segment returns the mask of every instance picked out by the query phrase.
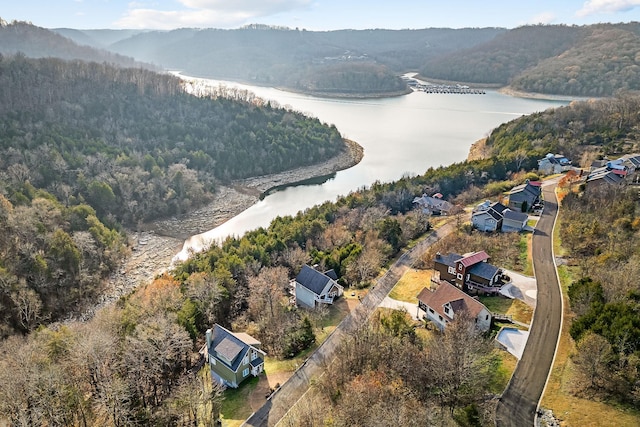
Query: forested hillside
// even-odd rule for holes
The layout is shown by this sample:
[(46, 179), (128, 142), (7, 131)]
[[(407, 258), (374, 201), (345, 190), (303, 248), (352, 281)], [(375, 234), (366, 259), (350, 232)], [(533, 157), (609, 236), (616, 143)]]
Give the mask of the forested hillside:
[(141, 69), (114, 68), (110, 65), (53, 59), (30, 59), (18, 56), (0, 58), (0, 278), (0, 303), (3, 308), (0, 336), (32, 329), (43, 322), (56, 320), (95, 298), (101, 290), (101, 279), (114, 270), (125, 253), (126, 237), (119, 231), (121, 225), (134, 227), (150, 219), (178, 214), (208, 201), (218, 182), (282, 171), (328, 159), (343, 150), (345, 146), (337, 130), (300, 114), (273, 107), (242, 93), (227, 93), (237, 98), (200, 99), (185, 93), (178, 78)]
[(158, 217), (176, 214), (205, 202), (218, 180), (226, 181), (281, 171), (316, 163), (334, 156), (345, 147), (336, 129), (296, 113), (254, 102), (225, 99), (201, 99), (184, 93), (177, 78), (138, 69), (121, 69), (98, 63), (66, 62), (55, 59), (30, 60), (19, 56), (0, 61), (0, 164), (9, 189), (9, 200), (17, 200), (21, 185), (27, 181), (37, 188), (45, 188), (65, 204), (86, 201), (94, 207), (101, 218), (109, 218), (128, 225)]
[(611, 400), (637, 408), (640, 403), (640, 286), (636, 279), (640, 270), (640, 254), (635, 244), (640, 234), (640, 223), (638, 199), (638, 188), (607, 187), (588, 189), (584, 194), (569, 193), (562, 202), (560, 235), (570, 261), (573, 280), (568, 289), (568, 295), (573, 316), (570, 321), (570, 334), (576, 345), (572, 360), (574, 369), (572, 377), (572, 393), (580, 397)]
[(434, 78), (474, 83), (493, 84), (502, 86), (511, 85), (514, 89), (547, 94), (562, 94), (578, 96), (610, 96), (619, 90), (640, 90), (640, 23), (624, 24), (602, 24), (587, 26), (527, 26), (514, 29), (499, 35), (495, 39), (468, 49), (429, 60), (421, 70), (422, 76)]
[(114, 51), (197, 76), (241, 80), (259, 84), (282, 86), (295, 90), (315, 93), (353, 96), (366, 96), (398, 94), (408, 91), (398, 74), (417, 69), (429, 58), (458, 49), (472, 46), (492, 38), (505, 30), (492, 28), (482, 29), (437, 29), (392, 31), (388, 30), (348, 30), (321, 32), (275, 28), (255, 25), (235, 30), (205, 29), (180, 29), (168, 32), (147, 32), (129, 38), (109, 46)]
[(75, 59), (87, 61), (104, 62), (125, 67), (142, 67), (150, 69), (155, 69), (153, 65), (139, 62), (131, 57), (118, 54), (102, 49), (98, 49), (77, 43), (52, 31), (32, 25), (25, 22), (15, 21), (8, 23), (0, 19), (0, 54), (7, 55), (13, 55), (20, 52), (29, 57), (38, 58), (54, 57), (68, 60)]
[(490, 156), (535, 160), (550, 152), (554, 153), (559, 152), (574, 160), (575, 165), (585, 151), (594, 151), (602, 155), (614, 155), (639, 150), (640, 98), (636, 95), (624, 95), (614, 98), (583, 102), (574, 102), (567, 106), (529, 115), (504, 124), (493, 130), (487, 141)]

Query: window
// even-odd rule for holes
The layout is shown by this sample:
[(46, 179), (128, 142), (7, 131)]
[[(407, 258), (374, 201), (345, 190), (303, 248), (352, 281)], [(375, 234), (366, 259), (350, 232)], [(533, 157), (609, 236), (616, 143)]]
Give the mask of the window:
[(463, 275), (462, 274), (458, 274), (457, 277), (458, 280), (462, 280), (463, 279)]
[(245, 356), (243, 360), (243, 364), (248, 364), (249, 362), (249, 356), (248, 354), (246, 355)]
[(461, 271), (462, 271), (463, 265), (462, 264), (458, 264), (458, 270)]
[(439, 316), (439, 320), (442, 321), (443, 321), (443, 318), (440, 314)]
[(249, 368), (247, 368), (243, 370), (243, 377), (247, 377), (249, 374)]
[(448, 268), (448, 273), (451, 274), (455, 274), (455, 268), (450, 266)]
[(449, 314), (450, 310), (449, 307), (444, 307), (444, 310), (446, 314)]
[(431, 314), (434, 314), (435, 313), (433, 309), (431, 308), (428, 309)]
[(257, 353), (256, 351), (252, 351), (251, 355), (251, 359), (252, 361), (256, 359), (257, 357)]

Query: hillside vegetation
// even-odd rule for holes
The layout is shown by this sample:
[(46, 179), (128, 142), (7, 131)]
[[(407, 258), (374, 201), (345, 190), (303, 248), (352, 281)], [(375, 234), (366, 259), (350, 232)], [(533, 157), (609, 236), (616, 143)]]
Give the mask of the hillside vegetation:
[(345, 146), (338, 131), (313, 119), (260, 102), (241, 92), (235, 93), (238, 101), (224, 98), (202, 99), (184, 93), (178, 78), (138, 69), (122, 69), (96, 63), (66, 62), (55, 59), (32, 60), (19, 56), (0, 60), (0, 161), (10, 200), (18, 201), (23, 183), (28, 182), (37, 188), (44, 188), (66, 204), (84, 200), (95, 208), (99, 216), (129, 225), (159, 217), (180, 213), (205, 202), (219, 180), (226, 181), (282, 171), (320, 162), (337, 155)]
[(54, 57), (69, 60), (77, 59), (87, 61), (104, 62), (124, 67), (141, 67), (149, 69), (158, 69), (152, 65), (139, 62), (131, 57), (118, 54), (102, 49), (88, 46), (84, 43), (77, 43), (61, 35), (46, 29), (38, 27), (25, 22), (15, 21), (8, 23), (0, 19), (0, 55), (12, 55), (20, 53), (33, 58), (43, 58)]
[(426, 77), (483, 84), (509, 85), (516, 90), (547, 94), (560, 94), (578, 96), (610, 96), (621, 90), (640, 90), (640, 23), (623, 24), (602, 24), (586, 26), (527, 26), (514, 29), (499, 35), (492, 40), (465, 50), (456, 52), (429, 60), (421, 69), (421, 74)]
[(505, 30), (491, 28), (483, 29), (367, 30), (347, 30), (320, 32), (254, 25), (235, 30), (205, 29), (182, 29), (166, 32), (148, 32), (139, 34), (110, 45), (111, 50), (172, 69), (177, 69), (188, 75), (245, 81), (260, 85), (273, 85), (312, 93), (354, 96), (371, 96), (407, 93), (407, 87), (397, 75), (407, 71), (416, 70), (429, 58), (488, 40)]
[(135, 227), (150, 219), (178, 214), (208, 201), (218, 182), (282, 171), (328, 159), (343, 150), (345, 145), (337, 130), (305, 116), (266, 104), (242, 92), (227, 91), (228, 98), (202, 99), (186, 94), (177, 78), (141, 69), (117, 68), (104, 64), (54, 59), (30, 59), (18, 56), (0, 58), (0, 302), (3, 307), (0, 336), (32, 330), (43, 322), (55, 321), (95, 299), (101, 289), (101, 280), (115, 269), (126, 252), (126, 238), (120, 226)]
[[(532, 114), (504, 124), (493, 130), (485, 143), (490, 155), (514, 159), (520, 159), (523, 163), (532, 162), (550, 152), (554, 153), (559, 152), (574, 160), (574, 164), (580, 161), (582, 154), (588, 151), (594, 151), (601, 155), (614, 155), (638, 150), (640, 115), (640, 98), (636, 95), (627, 94), (613, 98), (584, 102), (574, 102), (567, 106)], [(535, 163), (527, 163), (530, 167), (534, 167)]]
[[(585, 26), (548, 25), (524, 26), (509, 30), (501, 28), (468, 28), (460, 29), (432, 28), (416, 30), (343, 30), (322, 32), (254, 25), (233, 30), (184, 28), (171, 31), (91, 30), (57, 29), (56, 33), (24, 23), (4, 24), (0, 36), (0, 53), (22, 51), (28, 56), (52, 56), (121, 63), (122, 55), (194, 76), (242, 81), (254, 84), (284, 87), (291, 90), (330, 96), (366, 97), (398, 95), (410, 91), (398, 75), (417, 70), (425, 78), (481, 85), (507, 86), (520, 91), (557, 95), (606, 97), (625, 90), (640, 90), (640, 23), (632, 22), (625, 24), (597, 24)], [(80, 44), (107, 49), (119, 55), (105, 56), (106, 52), (75, 45), (65, 36)]]

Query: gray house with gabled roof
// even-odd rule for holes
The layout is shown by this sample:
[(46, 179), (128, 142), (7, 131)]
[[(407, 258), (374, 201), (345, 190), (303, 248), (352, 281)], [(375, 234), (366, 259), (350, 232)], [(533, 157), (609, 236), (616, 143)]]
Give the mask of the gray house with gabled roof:
[(305, 264), (293, 282), (295, 290), (296, 303), (308, 308), (315, 308), (317, 304), (332, 304), (335, 299), (343, 294), (343, 287), (337, 283), (337, 276), (333, 270), (323, 273)]
[(258, 376), (264, 369), (264, 357), (266, 353), (260, 349), (260, 342), (246, 333), (234, 333), (217, 324), (213, 328), (206, 331), (206, 337), (205, 356), (209, 365), (213, 380), (229, 387), (237, 388), (241, 382), (250, 376)]
[(528, 211), (532, 208), (534, 204), (538, 202), (541, 196), (541, 182), (526, 180), (526, 183), (512, 188), (508, 194), (509, 198), (508, 207), (513, 210), (519, 212)]

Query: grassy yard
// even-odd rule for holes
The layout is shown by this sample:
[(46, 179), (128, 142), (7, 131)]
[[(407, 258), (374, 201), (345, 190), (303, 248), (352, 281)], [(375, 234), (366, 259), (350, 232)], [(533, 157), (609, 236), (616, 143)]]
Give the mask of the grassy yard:
[(239, 426), (251, 415), (252, 411), (250, 405), (247, 404), (249, 394), (251, 393), (258, 383), (259, 379), (258, 377), (252, 377), (241, 384), (239, 388), (235, 389), (227, 389), (224, 393), (224, 399), (222, 403), (221, 416), (224, 427), (234, 427)]
[(500, 394), (505, 390), (510, 379), (516, 367), (517, 362), (517, 358), (506, 351), (501, 350), (497, 348), (493, 350), (492, 356), (492, 364), (491, 368), (492, 376), (487, 386), (489, 391), (496, 394)]
[(532, 249), (532, 241), (533, 233), (528, 232), (521, 234), (519, 245), (520, 253), (520, 264), (522, 267), (522, 274), (529, 276), (534, 276), (533, 270)]
[(512, 316), (513, 319), (520, 322), (530, 324), (533, 313), (533, 309), (523, 302), (516, 299), (511, 299), (500, 296), (480, 296), (479, 299), (492, 313), (503, 314), (508, 316)]
[(429, 287), (432, 273), (432, 270), (421, 270), (413, 268), (404, 273), (404, 274), (395, 286), (390, 293), (390, 297), (399, 301), (403, 301), (413, 303), (417, 303), (417, 296), (424, 287)]

